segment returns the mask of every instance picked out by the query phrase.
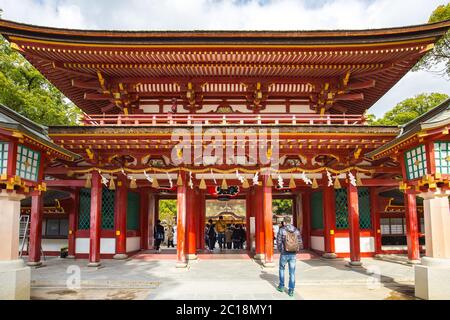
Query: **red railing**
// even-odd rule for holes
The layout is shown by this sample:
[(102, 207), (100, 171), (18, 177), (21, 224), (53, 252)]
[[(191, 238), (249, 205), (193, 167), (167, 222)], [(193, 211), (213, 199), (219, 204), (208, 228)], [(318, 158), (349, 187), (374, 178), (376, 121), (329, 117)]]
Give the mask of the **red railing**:
[(89, 115), (85, 114), (82, 120), (83, 125), (90, 126), (162, 126), (185, 125), (258, 125), (266, 125), (270, 124), (281, 125), (294, 125), (298, 124), (315, 125), (360, 125), (365, 123), (365, 119), (363, 115), (342, 115), (328, 114), (324, 115), (316, 114), (271, 114), (266, 114), (139, 114), (125, 115), (121, 114)]

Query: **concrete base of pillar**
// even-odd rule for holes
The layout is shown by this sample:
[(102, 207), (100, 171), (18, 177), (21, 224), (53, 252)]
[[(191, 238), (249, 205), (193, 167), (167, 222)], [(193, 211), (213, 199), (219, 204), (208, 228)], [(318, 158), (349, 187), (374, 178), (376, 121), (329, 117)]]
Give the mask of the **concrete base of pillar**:
[(98, 267), (102, 264), (99, 262), (89, 262), (87, 266), (90, 267)]
[(113, 256), (113, 259), (118, 260), (124, 260), (128, 258), (128, 255), (126, 254), (117, 254)]
[(422, 265), (415, 265), (415, 296), (422, 299), (429, 300), (450, 300), (450, 259), (442, 259), (426, 257), (422, 257)]
[(347, 267), (352, 268), (362, 268), (362, 262), (360, 261), (349, 261), (346, 265)]
[(421, 264), (421, 260), (408, 260), (407, 263), (413, 265)]
[(336, 259), (337, 257), (338, 256), (334, 253), (325, 253), (321, 256), (324, 258), (329, 259)]
[(24, 262), (20, 259), (21, 260), (4, 261), (0, 261), (0, 300), (30, 300), (30, 294), (31, 272), (29, 267), (25, 266)]
[(38, 267), (42, 266), (42, 262), (40, 261), (36, 262), (28, 261), (27, 264), (29, 267)]
[(186, 254), (186, 259), (189, 261), (194, 261), (198, 259), (197, 255), (195, 254)]
[(253, 259), (258, 260), (262, 260), (260, 261), (264, 260), (265, 256), (265, 254), (261, 253), (256, 253), (253, 258)]
[(275, 267), (275, 263), (273, 262), (263, 262), (263, 267), (266, 268), (273, 268)]
[(65, 258), (69, 259), (75, 259), (75, 256), (74, 255), (70, 255)]

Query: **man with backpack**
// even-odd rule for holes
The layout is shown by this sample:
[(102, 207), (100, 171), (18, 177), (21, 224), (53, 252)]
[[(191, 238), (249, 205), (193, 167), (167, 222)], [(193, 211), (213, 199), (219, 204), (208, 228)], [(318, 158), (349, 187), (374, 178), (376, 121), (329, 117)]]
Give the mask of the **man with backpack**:
[(288, 292), (289, 296), (293, 296), (295, 287), (296, 253), (301, 249), (302, 245), (302, 241), (300, 231), (295, 227), (291, 223), (291, 217), (288, 216), (284, 218), (285, 225), (279, 229), (276, 240), (278, 249), (280, 253), (279, 268), (279, 275), (280, 281), (277, 290), (284, 293), (285, 279), (285, 267), (288, 263), (289, 275), (289, 283)]

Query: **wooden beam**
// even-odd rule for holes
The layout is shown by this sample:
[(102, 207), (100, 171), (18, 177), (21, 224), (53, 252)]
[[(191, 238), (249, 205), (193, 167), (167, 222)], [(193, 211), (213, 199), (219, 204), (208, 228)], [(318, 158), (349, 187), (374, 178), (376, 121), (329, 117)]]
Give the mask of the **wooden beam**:
[(71, 79), (73, 80), (71, 82), (73, 87), (85, 89), (97, 90), (101, 90), (101, 88), (98, 81), (83, 81), (75, 79)]
[(349, 83), (346, 89), (347, 90), (351, 91), (354, 90), (365, 89), (375, 87), (376, 81), (374, 80), (367, 80), (369, 81), (355, 82)]
[(364, 94), (362, 93), (352, 93), (354, 94), (349, 94), (337, 95), (334, 99), (337, 101), (357, 101), (364, 100)]

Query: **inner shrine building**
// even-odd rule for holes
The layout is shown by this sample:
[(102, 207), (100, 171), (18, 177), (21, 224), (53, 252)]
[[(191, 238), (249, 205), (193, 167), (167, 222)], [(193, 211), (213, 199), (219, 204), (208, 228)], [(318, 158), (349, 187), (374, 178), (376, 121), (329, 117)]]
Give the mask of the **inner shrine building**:
[[(401, 128), (392, 126), (369, 126), (366, 111), (399, 81), (434, 45), (449, 30), (450, 22), (387, 29), (323, 31), (96, 31), (48, 28), (0, 20), (0, 32), (16, 50), (84, 112), (77, 126), (49, 126), (47, 135), (55, 146), (41, 153), (42, 175), (21, 178), (35, 180), (40, 189), (25, 187), (14, 179), (22, 172), (2, 171), (0, 186), (6, 192), (13, 190), (31, 198), (22, 202), (22, 215), (31, 214), (31, 228), (34, 232), (29, 244), (28, 265), (41, 264), (40, 246), (47, 255), (58, 254), (61, 247), (67, 246), (69, 257), (89, 259), (89, 266), (98, 266), (102, 259), (123, 258), (153, 247), (155, 224), (159, 216), (159, 204), (161, 199), (177, 199), (176, 266), (183, 267), (205, 249), (206, 200), (240, 199), (245, 202), (245, 217), (242, 222), (246, 229), (249, 254), (269, 266), (274, 262), (273, 199), (291, 199), (294, 224), (302, 231), (304, 247), (327, 258), (346, 257), (351, 267), (361, 265), (361, 258), (386, 253), (407, 253), (411, 263), (417, 262), (427, 252), (432, 230), (427, 219), (433, 207), (426, 199), (440, 196), (447, 211), (450, 167), (449, 117), (442, 116), (437, 127), (428, 123), (436, 114)], [(12, 142), (10, 133), (21, 129), (0, 126), (0, 161)], [(447, 116), (450, 101), (446, 101), (438, 109)], [(34, 151), (34, 146), (24, 140), (23, 145)]]

